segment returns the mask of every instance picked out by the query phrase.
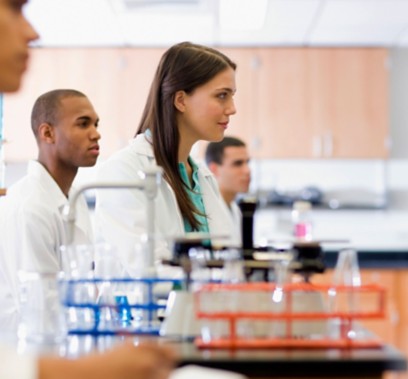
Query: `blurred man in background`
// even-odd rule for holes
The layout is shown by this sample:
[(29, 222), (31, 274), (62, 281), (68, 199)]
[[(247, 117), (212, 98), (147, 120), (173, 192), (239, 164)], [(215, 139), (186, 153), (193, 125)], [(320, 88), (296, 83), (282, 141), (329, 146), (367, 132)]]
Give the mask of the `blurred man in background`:
[(241, 213), (239, 208), (235, 201), (238, 194), (248, 193), (251, 177), (251, 173), (249, 165), (250, 158), (248, 150), (245, 143), (236, 137), (226, 136), (221, 142), (212, 142), (208, 144), (205, 154), (205, 158), (207, 165), (217, 180), (221, 194), (231, 214), (231, 221), (234, 225), (234, 229), (241, 242)]

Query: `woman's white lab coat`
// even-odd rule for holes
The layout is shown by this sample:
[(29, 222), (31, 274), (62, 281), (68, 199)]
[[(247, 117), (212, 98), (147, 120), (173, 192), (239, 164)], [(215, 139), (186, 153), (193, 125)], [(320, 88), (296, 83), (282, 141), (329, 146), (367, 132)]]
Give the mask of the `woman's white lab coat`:
[[(146, 199), (143, 191), (131, 189), (120, 189), (116, 190), (97, 190), (95, 215), (96, 237), (97, 241), (105, 241), (118, 248), (118, 252), (125, 269), (130, 273), (137, 268), (138, 264), (134, 251), (135, 244), (146, 231)], [(109, 181), (130, 181), (139, 178), (139, 172), (156, 163), (151, 145), (143, 134), (137, 136), (128, 146), (116, 153), (101, 165), (97, 173), (98, 180)], [(222, 199), (215, 179), (210, 171), (204, 165), (199, 165), (198, 175), (209, 226), (210, 233), (215, 236), (227, 236), (228, 240), (222, 240), (226, 244), (238, 246), (240, 242), (236, 239), (233, 222), (226, 208), (222, 203)], [(162, 180), (157, 195), (155, 205), (155, 232), (158, 239), (168, 238), (185, 235), (183, 219), (179, 210), (174, 192), (166, 181)], [(163, 244), (156, 244), (162, 246), (155, 251), (156, 258), (169, 257), (170, 253), (168, 248), (163, 249)]]

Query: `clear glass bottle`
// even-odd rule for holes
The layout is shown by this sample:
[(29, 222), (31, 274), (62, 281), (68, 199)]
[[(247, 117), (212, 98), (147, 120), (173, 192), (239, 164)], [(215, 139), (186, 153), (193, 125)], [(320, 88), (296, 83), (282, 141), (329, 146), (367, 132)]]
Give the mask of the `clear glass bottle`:
[(310, 202), (304, 201), (296, 201), (293, 205), (292, 213), (293, 233), (294, 237), (299, 240), (308, 241), (312, 240), (312, 226), (311, 211), (312, 207)]

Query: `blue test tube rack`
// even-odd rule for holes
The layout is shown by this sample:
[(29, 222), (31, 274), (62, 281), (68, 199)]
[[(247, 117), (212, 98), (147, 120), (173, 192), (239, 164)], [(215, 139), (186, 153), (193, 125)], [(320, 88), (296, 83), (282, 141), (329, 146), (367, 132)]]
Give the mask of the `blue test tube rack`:
[[(166, 308), (166, 304), (159, 304), (154, 295), (154, 286), (160, 283), (167, 283), (173, 287), (181, 287), (183, 280), (179, 279), (155, 278), (115, 278), (109, 279), (94, 278), (90, 279), (74, 279), (62, 280), (60, 283), (61, 295), (61, 303), (65, 310), (90, 310), (92, 324), (87, 327), (68, 327), (68, 334), (73, 335), (91, 335), (96, 336), (119, 335), (131, 334), (134, 335), (159, 335), (159, 329), (157, 315), (157, 310)], [(104, 285), (123, 285), (129, 288), (133, 285), (142, 285), (145, 295), (142, 302), (129, 302), (126, 294), (112, 296), (113, 301), (106, 302), (94, 300), (84, 301), (77, 301), (75, 298), (75, 291), (82, 286), (93, 286), (100, 289)], [(107, 309), (113, 311), (116, 316), (115, 322), (115, 326), (107, 328), (103, 326), (103, 309)], [(132, 310), (138, 310), (142, 312), (143, 318), (141, 325), (135, 326), (132, 322)]]

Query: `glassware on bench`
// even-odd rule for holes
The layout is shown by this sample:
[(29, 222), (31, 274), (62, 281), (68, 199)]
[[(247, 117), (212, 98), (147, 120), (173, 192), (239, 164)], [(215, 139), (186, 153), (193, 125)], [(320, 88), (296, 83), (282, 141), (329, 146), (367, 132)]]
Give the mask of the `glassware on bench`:
[(95, 276), (98, 280), (98, 295), (96, 301), (97, 308), (98, 326), (101, 330), (108, 331), (114, 331), (129, 326), (132, 318), (127, 296), (127, 287), (125, 283), (118, 281), (118, 279), (123, 278), (123, 272), (121, 264), (115, 248), (109, 244), (105, 243), (100, 243), (95, 246)]
[(62, 306), (60, 300), (59, 273), (26, 271), (20, 271), (18, 274), (20, 289), (19, 294), (20, 310), (18, 332), (19, 338), (32, 342), (39, 343), (59, 343), (65, 338), (67, 330)]
[(344, 249), (339, 252), (338, 257), (333, 276), (333, 280), (334, 284), (344, 285), (351, 286), (361, 286), (361, 278), (358, 261), (357, 254), (356, 250), (350, 249)]
[[(275, 284), (275, 288), (269, 295), (269, 302), (264, 303), (270, 305), (270, 311), (273, 313), (281, 313), (287, 311), (287, 294), (285, 291), (285, 285), (290, 282), (290, 277), (291, 273), (290, 268), (290, 264), (294, 257), (294, 252), (291, 250), (277, 251), (275, 256), (271, 263), (271, 267), (272, 269), (269, 274), (269, 279)], [(282, 337), (286, 332), (286, 322), (281, 320), (273, 320), (270, 322), (263, 322), (263, 329), (266, 330), (266, 334), (272, 337)]]
[[(335, 286), (340, 286), (355, 287), (361, 286), (361, 278), (358, 261), (357, 252), (353, 249), (344, 249), (339, 252), (336, 265), (334, 270), (332, 284), (333, 282), (334, 287), (329, 290), (329, 312), (336, 312), (353, 313), (358, 312), (359, 304), (359, 294), (352, 291), (352, 288), (344, 294), (336, 291)], [(355, 322), (338, 319), (335, 319), (330, 321), (329, 328), (330, 326), (329, 334), (335, 338), (338, 338), (341, 334), (345, 334), (345, 338), (354, 339), (358, 337), (358, 326)]]
[[(206, 307), (209, 311), (214, 312), (218, 311), (225, 312), (231, 312), (236, 313), (242, 311), (246, 311), (248, 303), (251, 299), (250, 293), (243, 292), (239, 290), (227, 290), (218, 292), (210, 292), (201, 297), (202, 301), (205, 301), (201, 308)], [(245, 282), (244, 261), (241, 255), (241, 250), (234, 248), (227, 248), (218, 253), (219, 257), (224, 261), (221, 271), (221, 282), (227, 284), (239, 284)], [(204, 341), (208, 341), (214, 338), (218, 339), (227, 336), (229, 332), (227, 320), (207, 320), (202, 325), (202, 337)], [(243, 319), (238, 321), (237, 326), (237, 333), (240, 338), (250, 338), (253, 334), (253, 329), (249, 320)]]
[(60, 247), (61, 257), (64, 275), (63, 285), (62, 299), (65, 309), (66, 318), (69, 331), (76, 330), (83, 330), (92, 329), (95, 323), (95, 313), (92, 307), (95, 303), (97, 293), (97, 289), (95, 283), (91, 281), (94, 277), (94, 246), (90, 244), (84, 244), (80, 245), (64, 245)]

